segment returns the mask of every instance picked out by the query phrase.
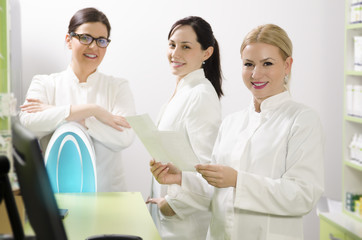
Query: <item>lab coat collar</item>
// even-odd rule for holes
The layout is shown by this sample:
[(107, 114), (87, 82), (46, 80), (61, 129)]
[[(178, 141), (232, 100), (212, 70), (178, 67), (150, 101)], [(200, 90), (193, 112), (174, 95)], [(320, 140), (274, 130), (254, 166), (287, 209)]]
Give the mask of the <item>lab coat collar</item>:
[[(275, 109), (284, 103), (291, 100), (291, 96), (288, 90), (278, 94), (270, 97), (264, 100), (261, 104), (260, 109), (261, 109), (260, 113), (262, 113), (262, 114)], [(254, 105), (254, 97), (252, 97), (252, 100), (250, 105), (250, 109), (251, 111), (256, 113)]]
[(96, 71), (88, 76), (87, 81), (83, 83), (80, 83), (79, 80), (75, 74), (73, 70), (70, 65), (69, 65), (66, 71), (69, 78), (70, 79), (72, 79), (75, 83), (80, 84), (88, 84), (92, 83), (95, 79), (98, 79), (99, 73), (97, 68)]
[(178, 84), (177, 89), (177, 90), (188, 85), (193, 85), (195, 81), (199, 81), (201, 79), (205, 79), (205, 74), (203, 68), (201, 68), (187, 74), (183, 79), (182, 78)]
[(205, 76), (203, 68), (201, 68), (196, 70), (192, 72), (191, 72), (184, 77), (185, 80), (191, 79), (204, 78), (205, 78)]

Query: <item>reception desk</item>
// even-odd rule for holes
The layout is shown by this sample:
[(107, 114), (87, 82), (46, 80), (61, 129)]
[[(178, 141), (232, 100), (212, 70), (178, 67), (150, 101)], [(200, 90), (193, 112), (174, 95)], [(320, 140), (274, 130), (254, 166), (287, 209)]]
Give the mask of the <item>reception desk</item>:
[[(56, 200), (59, 208), (64, 208), (70, 211), (63, 221), (67, 235), (69, 240), (78, 240), (85, 239), (90, 236), (104, 234), (119, 234), (136, 235), (141, 237), (145, 240), (161, 240), (157, 230), (154, 224), (141, 194), (137, 192), (120, 192), (116, 193), (67, 193), (55, 194)], [(30, 226), (26, 226), (26, 230), (27, 236), (31, 231)]]

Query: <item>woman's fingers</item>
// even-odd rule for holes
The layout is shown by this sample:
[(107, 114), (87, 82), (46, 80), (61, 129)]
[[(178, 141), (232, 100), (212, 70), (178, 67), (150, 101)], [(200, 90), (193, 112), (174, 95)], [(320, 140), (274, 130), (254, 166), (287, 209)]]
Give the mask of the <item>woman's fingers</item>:
[(109, 125), (115, 129), (119, 131), (123, 131), (123, 128), (129, 128), (131, 127), (124, 117), (113, 115), (112, 114), (112, 118), (108, 124), (108, 122), (104, 122)]
[(126, 128), (131, 128), (131, 127), (127, 121), (124, 117), (120, 116), (119, 125)]
[(210, 185), (215, 186), (217, 182), (217, 178), (214, 176), (218, 173), (215, 170), (215, 165), (201, 164), (199, 164), (195, 166), (197, 172), (199, 172), (202, 176)]
[(206, 171), (217, 171), (219, 165), (205, 164), (198, 164), (196, 165), (195, 166), (195, 167), (197, 171), (201, 170)]
[(155, 178), (160, 184), (169, 184), (167, 181), (169, 169), (169, 166), (160, 162), (156, 162), (155, 160), (151, 160), (150, 163), (150, 170), (152, 174)]
[(200, 164), (195, 166), (196, 169), (209, 184), (214, 186), (223, 188), (224, 187), (236, 187), (236, 184), (238, 172), (234, 169), (230, 167), (222, 165), (202, 165)]
[(131, 127), (125, 118), (121, 116), (113, 115), (113, 119), (115, 124), (122, 127), (127, 128), (131, 128)]
[(26, 104), (28, 105), (24, 105), (20, 106), (21, 110), (25, 112), (33, 113), (35, 112), (42, 111), (42, 107), (38, 105), (30, 104)]
[(159, 204), (162, 200), (162, 198), (152, 198), (148, 197), (146, 201), (146, 204), (150, 204), (148, 203), (155, 204)]
[(204, 177), (213, 177), (217, 176), (218, 169), (219, 171), (218, 165), (203, 164), (199, 164), (195, 166), (197, 172), (198, 172)]
[(155, 159), (151, 159), (150, 161), (150, 165), (151, 167), (156, 163)]
[(30, 102), (35, 103), (43, 103), (38, 99), (29, 98), (25, 100), (30, 103)]
[(145, 203), (148, 204), (150, 203), (154, 203), (152, 202), (153, 200), (153, 199), (149, 197), (148, 197)]
[(156, 179), (157, 180), (160, 176), (160, 174), (168, 168), (167, 165), (163, 165), (163, 164), (159, 162), (155, 164), (151, 167), (151, 171), (152, 173)]
[(26, 108), (37, 106), (40, 106), (40, 103), (28, 102), (28, 103), (21, 105), (20, 108), (23, 108), (21, 109)]
[(27, 100), (27, 103), (20, 106), (21, 110), (21, 111), (25, 112), (32, 113), (40, 112), (52, 107), (52, 105), (45, 104), (41, 101), (38, 99), (29, 99), (31, 98), (25, 100)]
[(164, 182), (163, 178), (165, 177), (169, 170), (169, 166), (168, 168), (167, 166), (161, 170), (158, 175), (156, 179), (159, 181), (161, 182), (159, 183), (164, 183)]

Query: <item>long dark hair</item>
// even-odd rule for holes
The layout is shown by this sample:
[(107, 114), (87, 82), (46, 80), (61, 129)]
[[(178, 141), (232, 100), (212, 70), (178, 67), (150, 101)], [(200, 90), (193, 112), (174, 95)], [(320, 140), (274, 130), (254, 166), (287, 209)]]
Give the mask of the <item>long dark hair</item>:
[(94, 22), (100, 22), (104, 24), (106, 26), (108, 34), (107, 38), (109, 38), (111, 29), (110, 23), (109, 23), (108, 19), (104, 13), (94, 8), (86, 8), (79, 10), (74, 14), (69, 23), (68, 29), (68, 33), (75, 32), (79, 26), (85, 23)]
[(203, 19), (199, 17), (195, 16), (189, 16), (179, 20), (175, 22), (172, 26), (170, 31), (168, 35), (169, 40), (176, 27), (187, 25), (191, 26), (196, 34), (197, 40), (200, 44), (202, 49), (205, 50), (209, 47), (212, 46), (214, 49), (212, 56), (208, 59), (207, 59), (203, 65), (204, 70), (206, 78), (211, 82), (219, 98), (223, 95), (222, 86), (222, 73), (221, 69), (219, 48), (217, 40), (215, 38), (210, 24)]

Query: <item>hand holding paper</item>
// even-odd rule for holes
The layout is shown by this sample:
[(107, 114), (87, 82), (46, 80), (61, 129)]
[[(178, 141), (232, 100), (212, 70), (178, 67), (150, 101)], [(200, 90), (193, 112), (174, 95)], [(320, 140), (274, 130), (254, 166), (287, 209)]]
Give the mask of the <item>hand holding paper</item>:
[(175, 166), (171, 163), (163, 164), (160, 162), (156, 162), (153, 158), (150, 162), (150, 169), (153, 175), (157, 181), (161, 184), (176, 184), (181, 185), (182, 178), (182, 174), (180, 170)]
[(157, 161), (166, 163), (171, 162), (181, 170), (186, 171), (195, 171), (194, 166), (199, 163), (199, 161), (190, 144), (184, 133), (180, 132), (172, 131), (159, 131), (152, 121), (148, 114), (140, 115), (125, 117), (145, 147), (153, 158)]

